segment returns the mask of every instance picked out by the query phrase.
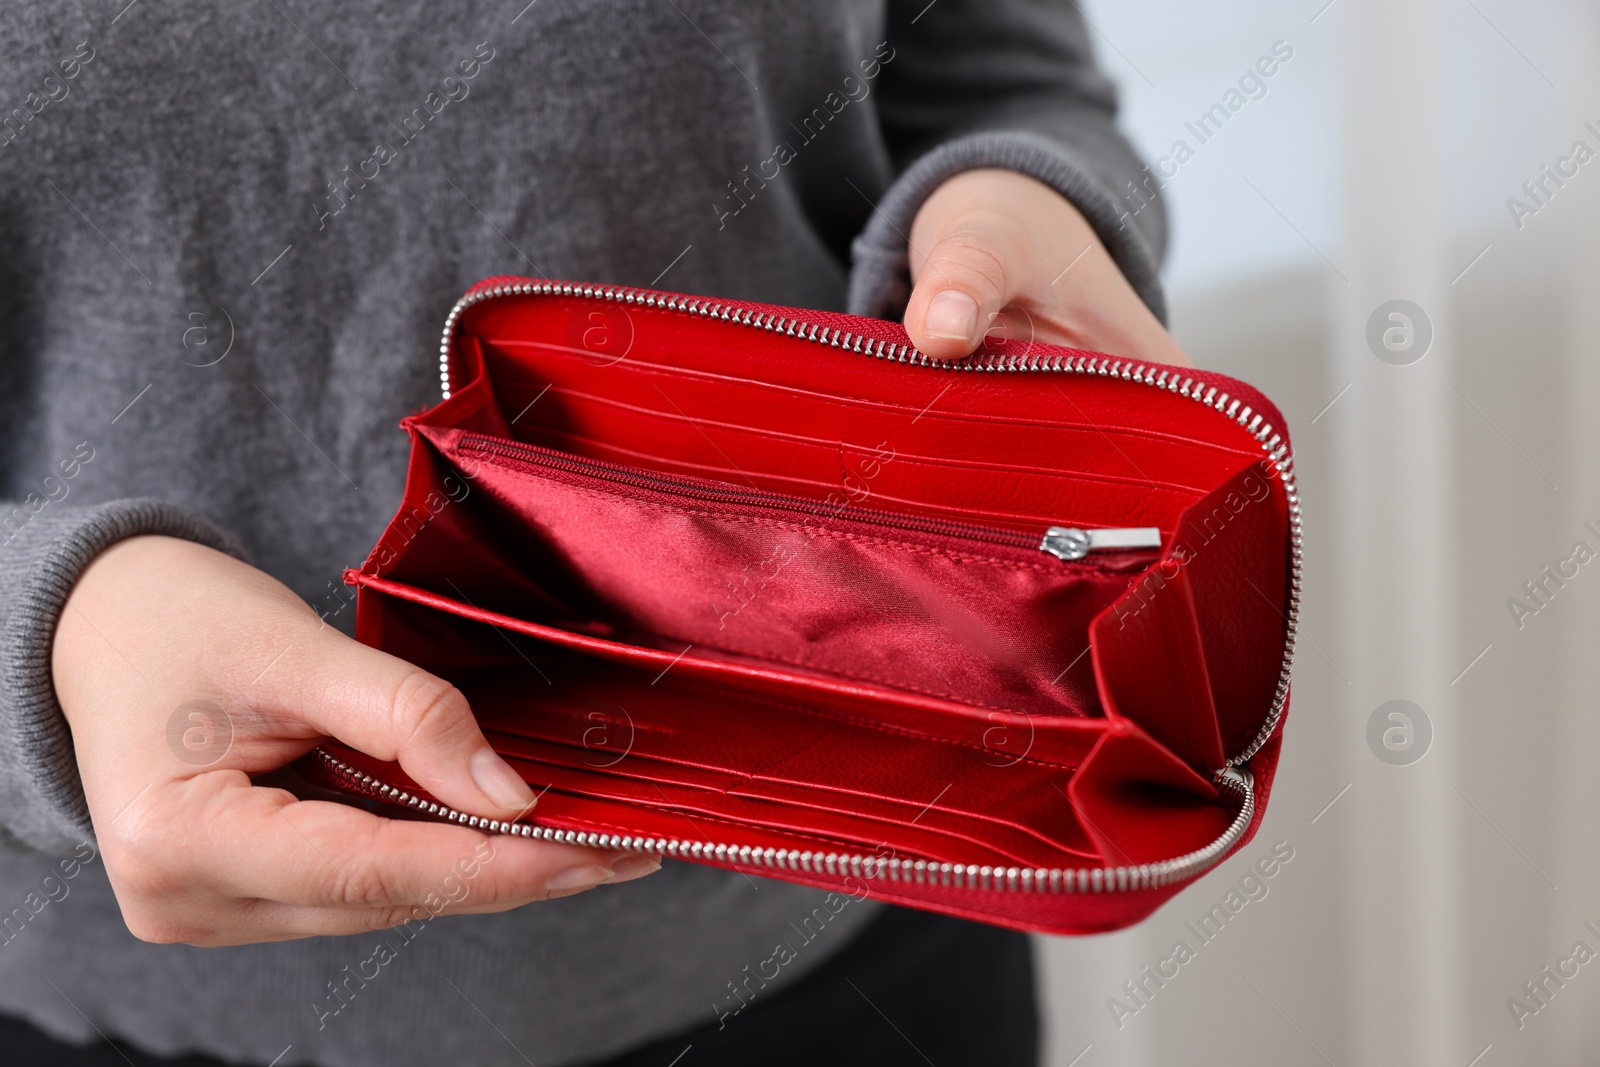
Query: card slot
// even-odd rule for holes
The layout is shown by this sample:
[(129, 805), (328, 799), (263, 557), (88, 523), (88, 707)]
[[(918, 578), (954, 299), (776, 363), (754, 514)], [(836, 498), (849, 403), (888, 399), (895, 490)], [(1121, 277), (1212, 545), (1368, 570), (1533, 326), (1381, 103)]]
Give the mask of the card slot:
[[(636, 734), (623, 749), (576, 744), (534, 729), (545, 718), (524, 713), (514, 725), (505, 723), (485, 729), (497, 752), (607, 774), (675, 783), (754, 800), (798, 805), (843, 816), (869, 815), (892, 826), (914, 822), (927, 828), (991, 843), (1019, 854), (1043, 847), (1092, 859), (1094, 849), (1071, 815), (1064, 793), (1042, 805), (1034, 803), (1038, 796), (1055, 797), (1045, 786), (1047, 779), (1038, 766), (1003, 766), (1010, 789), (982, 789), (985, 770), (991, 778), (1003, 765), (980, 766), (974, 759), (968, 773), (956, 772), (942, 784), (926, 776), (916, 799), (890, 794), (861, 782), (827, 785), (815, 778), (774, 773), (785, 761), (763, 769), (731, 758), (715, 763), (645, 750)], [(803, 750), (824, 744), (841, 755), (864, 759), (870, 751), (876, 776), (881, 782), (894, 778), (880, 769), (895, 766), (901, 755), (881, 737), (847, 737), (842, 730), (799, 747)], [(720, 752), (718, 746), (697, 737), (687, 751)], [(1050, 829), (988, 812), (1012, 815), (1028, 812)], [(792, 740), (799, 731), (785, 723), (782, 736)]]
[(1029, 418), (1008, 414), (928, 406), (922, 409), (906, 403), (802, 388), (775, 381), (735, 375), (688, 366), (682, 361), (656, 362), (634, 357), (625, 362), (596, 361), (594, 354), (565, 346), (514, 338), (480, 337), (488, 355), (500, 351), (492, 376), (500, 392), (533, 395), (552, 382), (549, 365), (532, 365), (510, 352), (520, 349), (539, 350), (559, 356), (568, 380), (609, 380), (615, 389), (617, 377), (627, 374), (671, 378), (698, 385), (727, 386), (729, 390), (768, 394), (766, 401), (753, 399), (748, 403), (789, 412), (804, 412), (808, 405), (824, 409), (857, 408), (881, 414), (897, 423), (908, 418), (1002, 427), (1009, 426), (1049, 429), (1071, 429), (1098, 434), (1101, 430), (1133, 440), (1147, 440), (1248, 457), (1254, 454), (1246, 447), (1237, 447), (1210, 437), (1193, 436), (1147, 426), (1118, 425), (1085, 412), (1078, 402), (1070, 401), (1078, 421)]
[[(732, 794), (674, 781), (622, 775), (617, 769), (578, 768), (513, 752), (505, 755), (531, 785), (602, 800), (666, 809), (693, 817), (686, 830), (704, 819), (715, 819), (723, 824), (824, 837), (871, 854), (884, 854), (885, 848), (940, 862), (966, 862), (1035, 865), (1084, 862), (1084, 857), (1040, 844), (1023, 853), (1006, 850), (987, 838), (934, 827), (886, 820), (860, 811), (823, 808), (817, 805)], [(697, 837), (704, 831), (693, 831), (682, 836)], [(818, 814), (828, 816), (826, 823), (819, 823)]]
[[(979, 844), (964, 843), (954, 848), (949, 840), (913, 831), (887, 837), (842, 826), (793, 825), (786, 818), (736, 818), (711, 810), (701, 810), (659, 790), (630, 797), (624, 800), (586, 790), (578, 780), (550, 786), (539, 821), (614, 832), (618, 827), (634, 828), (652, 816), (656, 834), (692, 841), (722, 840), (731, 843), (777, 838), (783, 843), (820, 854), (830, 851), (942, 863), (990, 864), (995, 866), (1053, 864), (1059, 860), (1076, 867), (1072, 857), (1054, 857), (1042, 860), (1020, 860)], [(579, 801), (585, 810), (571, 814), (562, 810), (561, 801)], [(610, 818), (595, 812), (595, 806), (615, 812)]]
[[(682, 459), (626, 447), (567, 431), (530, 427), (523, 440), (540, 446), (667, 473), (720, 480), (747, 479), (760, 489), (823, 501), (830, 497), (906, 513), (1040, 530), (1050, 526), (1154, 525), (1170, 531), (1175, 515), (1202, 497), (1204, 491), (1130, 478), (1079, 476), (1070, 471), (1057, 475), (1025, 469), (976, 464), (940, 466), (898, 453), (884, 462), (867, 449), (851, 446), (844, 463), (834, 468), (837, 480), (822, 479), (823, 459), (838, 456), (838, 449), (818, 459), (810, 475), (773, 472), (758, 465), (762, 455), (740, 455), (731, 469), (726, 448), (710, 462)], [(942, 482), (944, 491), (965, 478), (994, 492), (996, 477), (1008, 477), (1019, 487), (1008, 496), (1031, 502), (1027, 509), (999, 509), (929, 499), (919, 490), (931, 481)], [(917, 495), (904, 495), (905, 490), (918, 490)]]
[[(915, 846), (919, 854), (970, 855), (976, 850), (1005, 858), (1007, 862), (1025, 864), (1093, 862), (1097, 855), (1067, 848), (1044, 836), (1009, 833), (970, 820), (954, 819), (931, 812), (912, 824), (908, 818), (899, 818), (858, 801), (854, 807), (823, 803), (812, 794), (776, 795), (716, 788), (688, 779), (656, 775), (647, 768), (634, 767), (623, 773), (629, 762), (599, 769), (575, 765), (549, 753), (538, 754), (512, 749), (503, 753), (515, 765), (528, 762), (544, 768), (640, 784), (646, 790), (658, 789), (669, 792), (668, 804), (679, 790), (698, 804), (697, 810), (732, 821), (792, 830), (798, 826), (853, 827), (857, 839), (878, 847), (893, 841), (952, 842), (939, 849), (928, 843)], [(588, 788), (589, 795), (611, 799), (619, 792), (607, 784)], [(537, 771), (521, 771), (536, 790), (546, 784)], [(629, 800), (639, 794), (627, 792)]]
[[(560, 399), (571, 407), (586, 405), (659, 421), (684, 431), (684, 439), (704, 443), (703, 433), (733, 434), (780, 442), (790, 449), (817, 449), (830, 456), (837, 454), (840, 441), (715, 419), (691, 418), (676, 411), (665, 411), (552, 385), (545, 400)], [(1125, 458), (1126, 474), (1117, 474), (1066, 467), (1043, 467), (993, 460), (912, 456), (896, 448), (895, 461), (919, 462), (928, 467), (1036, 476), (1054, 481), (1088, 481), (1173, 492), (1194, 500), (1212, 487), (1167, 481), (1140, 472)], [(638, 432), (627, 422), (613, 419), (611, 429), (625, 428), (634, 432), (598, 435), (548, 421), (555, 404), (540, 412), (546, 419), (519, 420), (518, 439), (538, 443), (537, 436), (542, 433), (582, 442), (585, 448), (573, 450), (588, 455), (591, 448), (623, 451), (617, 440), (657, 441), (663, 436), (658, 428)], [(1037, 454), (1080, 455), (1084, 450), (1061, 438), (1076, 434), (1100, 443), (1113, 428), (1083, 427), (1051, 427), (1050, 440), (1034, 448), (1009, 440), (994, 450), (1004, 455)], [(1233, 452), (1225, 462), (1227, 467), (1235, 466), (1244, 455)], [(592, 419), (574, 420), (592, 428), (596, 420)], [(870, 451), (870, 444), (853, 445), (859, 451)], [(654, 456), (662, 462), (685, 462)], [(901, 427), (883, 427), (885, 434)]]

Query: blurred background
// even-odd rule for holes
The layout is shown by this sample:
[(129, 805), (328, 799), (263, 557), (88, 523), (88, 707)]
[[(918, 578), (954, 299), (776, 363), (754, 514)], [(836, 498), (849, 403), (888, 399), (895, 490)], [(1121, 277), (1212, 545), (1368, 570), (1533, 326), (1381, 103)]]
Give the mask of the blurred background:
[[(1124, 124), (1162, 179), (1173, 228), (1166, 273), (1175, 334), (1199, 364), (1250, 380), (1277, 400), (1292, 433), (1305, 504), (1307, 572), (1284, 759), (1259, 838), (1134, 930), (1095, 938), (1043, 940), (1051, 1067), (1197, 1063), (1487, 1066), (1600, 1063), (1600, 734), (1595, 701), (1600, 687), (1600, 363), (1600, 7), (1571, 0), (1214, 0), (1082, 0), (1102, 61), (1122, 86)], [(1203, 944), (1198, 923), (1278, 841), (1293, 857)], [(1145, 977), (1181, 939), (1193, 953), (1170, 980)], [(1262, 56), (1277, 58), (1272, 76), (1240, 84)], [(1218, 103), (1227, 117), (1197, 124)]]

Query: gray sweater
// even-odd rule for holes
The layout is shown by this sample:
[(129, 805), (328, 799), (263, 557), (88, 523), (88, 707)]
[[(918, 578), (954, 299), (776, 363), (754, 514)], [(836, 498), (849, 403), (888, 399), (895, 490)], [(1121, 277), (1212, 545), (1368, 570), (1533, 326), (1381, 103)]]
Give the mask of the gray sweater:
[(286, 582), (346, 631), (354, 610), (337, 577), (364, 557), (400, 499), (407, 446), (395, 420), (437, 400), (436, 335), (454, 297), (480, 276), (513, 273), (630, 284), (876, 315), (896, 315), (907, 294), (905, 238), (918, 205), (940, 180), (971, 166), (1011, 167), (1048, 182), (1081, 206), (1143, 297), (1160, 313), (1156, 266), (1164, 235), (1137, 160), (1112, 126), (1113, 90), (1092, 65), (1084, 25), (1064, 0), (503, 0), (214, 3), (55, 0), (0, 8), (0, 890), (0, 1008), (74, 1041), (117, 1034), (160, 1054), (194, 1050), (245, 1061), (354, 1067), (462, 1062), (562, 1064), (593, 1058), (711, 1020), (734, 1003), (728, 984), (786, 940), (799, 951), (763, 997), (814, 967), (870, 918), (876, 903), (853, 903), (807, 941), (795, 934), (824, 894), (678, 863), (645, 880), (494, 916), (439, 918), (416, 930), (223, 949), (143, 945), (126, 932), (100, 863), (49, 665), (52, 630), (76, 574), (118, 538), (157, 532), (227, 548)]

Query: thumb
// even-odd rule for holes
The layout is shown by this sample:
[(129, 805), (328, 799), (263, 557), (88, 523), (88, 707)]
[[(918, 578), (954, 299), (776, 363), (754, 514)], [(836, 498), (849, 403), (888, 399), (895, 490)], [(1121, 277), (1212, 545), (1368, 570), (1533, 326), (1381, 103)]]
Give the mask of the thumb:
[(394, 761), (422, 787), (448, 805), (474, 814), (516, 818), (530, 810), (536, 797), (521, 777), (489, 747), (463, 695), (453, 685), (403, 660), (364, 645), (331, 628), (323, 627), (307, 643), (309, 647), (288, 670), (276, 670), (267, 676), (283, 679), (269, 697), (287, 712), (319, 731), (374, 757)]
[(1000, 220), (969, 216), (933, 236), (920, 263), (913, 249), (913, 292), (906, 309), (905, 326), (917, 348), (934, 359), (956, 359), (970, 354), (977, 348), (994, 319), (1016, 297), (1026, 253), (1021, 236)]

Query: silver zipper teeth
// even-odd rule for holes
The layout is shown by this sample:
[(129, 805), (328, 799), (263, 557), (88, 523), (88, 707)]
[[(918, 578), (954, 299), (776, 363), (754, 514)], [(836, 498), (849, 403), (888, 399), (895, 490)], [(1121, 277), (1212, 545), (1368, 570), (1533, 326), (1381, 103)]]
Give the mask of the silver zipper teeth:
[(337, 775), (357, 781), (387, 801), (475, 829), (603, 850), (659, 854), (692, 861), (710, 861), (748, 868), (866, 878), (885, 878), (892, 882), (976, 890), (997, 890), (1064, 894), (1127, 891), (1158, 888), (1203, 872), (1223, 857), (1242, 836), (1254, 817), (1253, 777), (1250, 772), (1228, 768), (1218, 774), (1217, 786), (1239, 794), (1240, 808), (1226, 831), (1203, 848), (1173, 859), (1136, 866), (1079, 868), (1026, 868), (952, 863), (813, 851), (563, 830), (522, 822), (507, 822), (480, 817), (428, 800), (363, 773), (319, 747), (311, 753)]
[(758, 312), (708, 298), (661, 294), (621, 287), (543, 281), (496, 284), (461, 297), (448, 314), (439, 348), (441, 393), (445, 400), (451, 396), (450, 353), (459, 317), (469, 308), (486, 301), (511, 296), (571, 296), (670, 311), (730, 322), (898, 363), (967, 372), (1054, 372), (1111, 377), (1173, 392), (1207, 406), (1237, 423), (1256, 438), (1284, 484), (1290, 528), (1290, 575), (1284, 657), (1269, 713), (1258, 734), (1215, 775), (1216, 785), (1242, 795), (1241, 809), (1225, 833), (1203, 849), (1171, 860), (1133, 867), (1034, 869), (934, 863), (865, 856), (562, 831), (525, 823), (501, 823), (460, 812), (373, 780), (319, 748), (315, 754), (336, 769), (359, 780), (389, 799), (465, 825), (552, 841), (629, 851), (659, 852), (686, 859), (712, 858), (744, 865), (827, 874), (887, 875), (891, 880), (968, 888), (1021, 889), (1054, 892), (1098, 892), (1156, 887), (1189, 877), (1219, 860), (1243, 834), (1254, 814), (1253, 778), (1245, 766), (1276, 730), (1287, 703), (1298, 624), (1303, 558), (1303, 522), (1292, 454), (1282, 434), (1249, 406), (1214, 386), (1204, 386), (1177, 368), (1108, 356), (1014, 356), (991, 354), (953, 362), (932, 359), (909, 344), (892, 343), (767, 312)]

